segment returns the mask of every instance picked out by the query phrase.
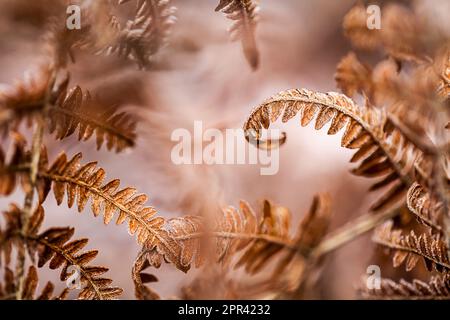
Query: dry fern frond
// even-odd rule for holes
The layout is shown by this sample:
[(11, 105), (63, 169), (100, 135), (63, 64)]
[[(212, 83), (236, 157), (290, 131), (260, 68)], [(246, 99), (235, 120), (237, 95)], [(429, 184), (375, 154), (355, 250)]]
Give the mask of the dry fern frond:
[(336, 86), (347, 96), (354, 98), (357, 93), (363, 96), (366, 100), (366, 104), (372, 104), (378, 106), (392, 103), (392, 90), (397, 90), (397, 85), (399, 74), (400, 66), (398, 62), (391, 58), (380, 61), (372, 70), (372, 67), (359, 61), (354, 52), (349, 52), (338, 64), (335, 75)]
[(214, 265), (210, 265), (204, 267), (199, 275), (186, 285), (181, 288), (181, 299), (190, 300), (216, 299), (237, 300), (265, 300), (278, 299), (280, 292), (284, 292), (284, 288), (270, 279), (264, 279), (260, 281), (250, 281), (240, 280), (233, 278), (233, 270), (229, 270), (222, 268), (218, 268)]
[[(327, 195), (315, 196), (310, 209), (306, 215), (301, 221), (295, 236), (291, 238), (289, 234), (290, 220), (290, 214), (286, 208), (275, 206), (265, 200), (264, 207), (264, 218), (260, 225), (258, 233), (265, 234), (277, 237), (281, 242), (292, 243), (288, 246), (296, 250), (288, 250), (287, 254), (278, 263), (274, 271), (274, 277), (280, 274), (292, 261), (299, 253), (301, 257), (308, 257), (312, 251), (324, 237), (329, 225), (331, 216), (330, 201)], [(255, 240), (245, 251), (238, 262), (236, 266), (244, 265), (247, 272), (254, 274), (263, 268), (277, 252), (281, 251), (285, 247), (276, 244), (259, 240)]]
[[(167, 38), (171, 31), (171, 26), (175, 23), (176, 19), (175, 14), (176, 8), (170, 4), (170, 0), (139, 0), (134, 19), (127, 21), (126, 25), (123, 29), (115, 17), (111, 17), (111, 27), (115, 29), (118, 34), (117, 39), (114, 43), (101, 50), (100, 53), (111, 54), (117, 54), (120, 56), (129, 58), (137, 63), (140, 68), (146, 68), (151, 64), (153, 56), (167, 43)], [(119, 3), (124, 3), (129, 1), (122, 1)]]
[(148, 256), (145, 250), (141, 250), (141, 251), (135, 261), (132, 270), (132, 278), (134, 283), (135, 289), (135, 295), (138, 300), (159, 300), (160, 296), (153, 290), (145, 284), (150, 283), (157, 282), (158, 280), (154, 275), (143, 272), (150, 266)]
[[(264, 202), (263, 216), (259, 222), (252, 208), (246, 202), (241, 201), (239, 211), (233, 207), (228, 207), (223, 210), (223, 214), (210, 232), (204, 221), (198, 217), (181, 217), (167, 220), (165, 228), (172, 239), (181, 245), (180, 253), (182, 265), (189, 269), (192, 264), (198, 267), (204, 264), (208, 257), (209, 250), (202, 245), (202, 240), (215, 238), (213, 260), (226, 265), (234, 265), (235, 269), (243, 266), (248, 273), (253, 274), (257, 273), (274, 261), (275, 256), (280, 258), (275, 266), (272, 276), (274, 281), (282, 281), (289, 290), (295, 289), (301, 281), (303, 273), (304, 261), (323, 237), (330, 221), (329, 197), (323, 195), (315, 197), (310, 210), (301, 223), (295, 236), (291, 236), (289, 231), (291, 224), (290, 212), (284, 207), (272, 205), (268, 200)], [(158, 268), (162, 262), (162, 256), (155, 250), (144, 247), (137, 259), (133, 274), (137, 288), (141, 288), (142, 284), (139, 280), (138, 274), (144, 268), (150, 266)], [(238, 253), (242, 253), (238, 261), (232, 264), (233, 259)], [(290, 269), (288, 276), (283, 272)]]
[(262, 128), (266, 129), (282, 115), (282, 121), (287, 122), (299, 113), (302, 127), (308, 125), (317, 114), (315, 129), (319, 130), (331, 121), (331, 125), (327, 133), (332, 135), (347, 127), (342, 137), (341, 146), (351, 149), (359, 149), (352, 157), (351, 162), (363, 161), (358, 167), (352, 170), (352, 174), (368, 177), (383, 177), (383, 179), (373, 185), (370, 190), (377, 190), (388, 185), (393, 185), (372, 207), (372, 211), (382, 211), (392, 206), (404, 198), (409, 187), (413, 183), (412, 176), (412, 169), (415, 160), (420, 153), (416, 148), (403, 137), (400, 131), (394, 128), (389, 132), (383, 131), (387, 116), (383, 111), (372, 108), (363, 108), (358, 106), (349, 98), (344, 95), (333, 92), (325, 93), (314, 92), (306, 89), (293, 89), (278, 93), (254, 109), (243, 126), (247, 139), (252, 135), (259, 141)]
[(434, 62), (434, 67), (440, 79), (437, 91), (439, 96), (448, 102), (450, 99), (450, 45), (446, 44), (436, 55)]
[(48, 261), (50, 269), (61, 269), (60, 278), (61, 281), (65, 281), (72, 275), (67, 271), (70, 266), (77, 267), (80, 273), (80, 281), (82, 288), (79, 294), (79, 299), (114, 299), (122, 293), (122, 289), (117, 287), (110, 286), (112, 280), (101, 277), (109, 268), (91, 265), (88, 263), (97, 256), (98, 251), (92, 250), (84, 252), (79, 252), (88, 244), (88, 239), (83, 239), (71, 240), (74, 233), (74, 228), (66, 227), (51, 228), (39, 233), (44, 217), (44, 209), (40, 206), (35, 210), (29, 221), (29, 226), (28, 233), (24, 235), (19, 232), (22, 228), (20, 219), (22, 211), (15, 205), (10, 205), (10, 209), (4, 213), (7, 223), (7, 227), (4, 233), (15, 237), (14, 241), (22, 241), (26, 244), (30, 257), (34, 262), (36, 254), (38, 258), (37, 267), (43, 267)]
[(343, 93), (352, 98), (356, 93), (364, 94), (371, 97), (372, 87), (373, 85), (371, 77), (372, 75), (372, 71), (370, 67), (366, 65), (361, 63), (356, 56), (354, 52), (351, 52), (345, 56), (339, 63), (336, 70), (335, 78), (338, 88), (342, 90)]
[(16, 294), (15, 278), (14, 274), (10, 268), (6, 267), (4, 269), (4, 276), (3, 283), (0, 282), (0, 296), (1, 300), (4, 300), (13, 299), (16, 297), (15, 292)]
[(402, 279), (398, 282), (388, 279), (382, 279), (380, 289), (370, 289), (364, 288), (359, 292), (365, 299), (380, 299), (393, 300), (398, 299), (402, 300), (406, 299), (419, 300), (443, 300), (441, 299), (450, 300), (450, 277), (447, 273), (446, 275), (440, 275), (432, 276), (429, 282), (424, 282), (415, 278), (411, 283)]
[(12, 150), (12, 154), (7, 164), (7, 161), (5, 152), (0, 145), (0, 195), (7, 196), (11, 194), (14, 190), (18, 181), (23, 180), (21, 181), (26, 181), (26, 175), (19, 172), (21, 167), (25, 164), (30, 160), (28, 155), (25, 150), (26, 141), (25, 141), (24, 137), (18, 134), (13, 134)]
[(404, 6), (396, 4), (388, 4), (382, 8), (381, 17), (381, 29), (369, 29), (367, 23), (369, 18), (366, 7), (360, 2), (349, 11), (344, 18), (343, 25), (344, 34), (350, 39), (353, 46), (359, 49), (368, 50), (374, 50), (382, 47), (388, 54), (396, 59), (405, 61), (422, 62), (427, 61), (425, 53), (425, 37), (421, 35), (426, 33), (421, 20), (418, 18), (416, 13)]
[[(75, 62), (74, 49), (86, 46), (90, 41), (89, 35), (90, 27), (89, 23), (83, 23), (80, 29), (73, 29), (71, 30), (66, 27), (66, 17), (62, 15), (58, 15), (50, 18), (48, 25), (47, 32), (44, 37), (46, 55), (47, 54), (52, 60), (56, 68), (66, 68), (69, 62)], [(87, 20), (84, 14), (80, 21), (84, 22)], [(88, 10), (81, 10), (82, 13)]]
[[(22, 299), (25, 300), (63, 300), (67, 297), (68, 289), (64, 289), (58, 296), (53, 296), (54, 286), (52, 282), (48, 282), (42, 290), (38, 297), (36, 296), (36, 292), (38, 284), (38, 276), (36, 268), (34, 266), (30, 266), (23, 284), (24, 287)], [(0, 300), (12, 300), (16, 298), (16, 285), (14, 281), (14, 274), (9, 268), (5, 268), (3, 286), (0, 282)]]
[(393, 262), (394, 267), (397, 267), (406, 261), (406, 270), (410, 271), (416, 266), (420, 258), (423, 257), (427, 269), (431, 271), (433, 268), (442, 273), (450, 271), (450, 264), (447, 245), (439, 237), (423, 233), (418, 236), (412, 230), (409, 235), (403, 235), (401, 230), (393, 230), (393, 222), (389, 221), (377, 228), (373, 237), (373, 241), (394, 251)]
[(101, 147), (106, 139), (108, 151), (114, 148), (118, 153), (125, 148), (134, 146), (136, 121), (129, 115), (123, 112), (117, 114), (118, 106), (105, 106), (97, 99), (92, 98), (88, 91), (83, 95), (82, 91), (78, 86), (67, 93), (69, 78), (66, 78), (53, 88), (51, 95), (47, 100), (48, 87), (54, 87), (51, 83), (53, 77), (51, 67), (42, 67), (40, 71), (33, 76), (27, 77), (23, 82), (19, 82), (14, 86), (0, 92), (0, 128), (4, 133), (16, 129), (24, 119), (28, 119), (29, 125), (37, 114), (42, 114), (48, 123), (48, 129), (51, 133), (56, 132), (57, 139), (63, 139), (70, 136), (78, 129), (78, 139), (84, 141), (89, 139), (95, 131), (97, 144), (97, 148)]
[(443, 208), (442, 204), (431, 198), (429, 193), (418, 183), (414, 183), (408, 191), (407, 196), (407, 202), (409, 210), (414, 213), (419, 221), (424, 224), (429, 226), (437, 231), (442, 232), (442, 228)]
[(62, 152), (49, 168), (41, 167), (38, 173), (38, 191), (42, 202), (52, 187), (57, 203), (61, 204), (66, 193), (68, 206), (72, 207), (76, 203), (80, 213), (85, 207), (87, 203), (91, 198), (91, 210), (94, 216), (103, 215), (105, 225), (109, 224), (118, 212), (116, 224), (121, 224), (128, 220), (128, 230), (131, 235), (136, 235), (137, 242), (149, 248), (157, 250), (166, 260), (175, 264), (180, 270), (187, 271), (186, 266), (182, 263), (181, 249), (180, 245), (170, 237), (169, 233), (163, 228), (165, 221), (162, 217), (155, 216), (157, 211), (152, 207), (144, 206), (148, 198), (145, 194), (136, 194), (136, 189), (129, 187), (119, 190), (120, 180), (116, 179), (104, 184), (106, 173), (102, 168), (98, 168), (96, 162), (91, 162), (84, 165), (79, 164), (82, 156), (80, 152), (70, 159)]
[[(155, 217), (156, 211), (153, 207), (143, 206), (149, 197), (143, 194), (136, 194), (136, 189), (129, 187), (119, 190), (120, 180), (116, 179), (104, 184), (106, 173), (102, 168), (98, 168), (96, 162), (91, 162), (84, 165), (79, 164), (82, 157), (80, 152), (70, 159), (62, 152), (55, 161), (49, 167), (47, 161), (47, 155), (44, 147), (37, 175), (37, 186), (40, 202), (43, 202), (52, 188), (58, 204), (62, 203), (67, 193), (67, 206), (71, 207), (76, 203), (80, 213), (91, 198), (91, 210), (94, 216), (103, 215), (105, 224), (109, 224), (114, 217), (115, 213), (119, 213), (115, 224), (121, 224), (128, 219), (129, 234), (136, 234), (138, 242), (152, 248), (157, 247), (158, 251), (182, 270), (186, 270), (180, 260), (179, 245), (169, 237), (168, 233), (162, 227), (166, 221), (161, 217)], [(25, 166), (18, 167), (7, 167), (1, 168), (3, 172), (10, 174), (14, 171), (19, 174), (30, 170)], [(8, 190), (14, 187), (8, 185)]]
[(232, 41), (241, 40), (243, 50), (246, 58), (253, 70), (257, 69), (259, 65), (259, 54), (256, 43), (255, 36), (255, 31), (257, 23), (257, 15), (258, 7), (254, 2), (254, 0), (220, 0), (220, 2), (214, 11), (220, 11), (224, 13), (228, 19), (235, 21), (229, 30)]
[(424, 30), (422, 23), (415, 12), (405, 6), (397, 4), (388, 4), (382, 10), (381, 16), (382, 18), (382, 27), (380, 30), (384, 50), (391, 56), (399, 60), (418, 62), (422, 62), (427, 61), (426, 54), (426, 45), (431, 45), (426, 43), (424, 33), (430, 30)]
[(80, 161), (82, 157), (80, 152), (70, 159), (62, 152), (49, 168), (40, 168), (38, 175), (38, 179), (43, 179), (46, 183), (39, 186), (39, 192), (41, 200), (45, 199), (52, 185), (55, 197), (58, 204), (62, 203), (65, 194), (67, 194), (67, 202), (69, 207), (72, 207), (77, 199), (76, 203), (79, 211), (83, 210), (90, 198), (92, 200), (91, 209), (95, 216), (103, 215), (105, 224), (110, 223), (113, 218), (115, 213), (119, 213), (116, 223), (121, 224), (128, 219), (129, 230), (130, 234), (137, 234), (138, 242), (142, 244), (154, 241), (163, 241), (161, 227), (164, 223), (164, 219), (160, 217), (154, 217), (156, 210), (151, 207), (145, 207), (144, 204), (147, 200), (147, 196), (143, 194), (136, 195), (136, 189), (132, 188), (119, 189), (120, 180), (116, 179), (104, 184), (106, 173), (102, 168), (98, 168), (96, 162), (91, 162), (81, 166)]
[[(64, 17), (53, 17), (46, 39), (47, 51), (54, 60), (56, 66), (63, 67), (67, 66), (68, 58), (75, 63), (73, 48), (90, 49), (97, 54), (111, 54), (116, 53), (120, 56), (128, 58), (136, 62), (140, 68), (148, 67), (151, 62), (151, 58), (156, 54), (159, 49), (165, 45), (172, 25), (176, 20), (174, 14), (176, 8), (170, 5), (170, 0), (139, 0), (134, 18), (127, 21), (125, 27), (121, 26), (117, 17), (111, 14), (111, 4), (106, 1), (86, 1), (82, 3), (82, 25), (80, 30), (69, 30), (65, 25)], [(127, 2), (119, 0), (119, 4)]]

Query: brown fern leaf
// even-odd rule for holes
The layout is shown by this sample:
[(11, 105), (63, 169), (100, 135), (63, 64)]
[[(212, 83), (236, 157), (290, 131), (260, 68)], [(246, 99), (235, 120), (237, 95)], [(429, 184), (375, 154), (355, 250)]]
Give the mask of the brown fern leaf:
[(5, 150), (4, 152), (0, 145), (0, 195), (7, 196), (11, 194), (14, 190), (18, 181), (21, 181), (25, 188), (27, 177), (26, 173), (23, 173), (17, 170), (26, 164), (30, 160), (29, 156), (25, 150), (26, 141), (24, 137), (18, 134), (13, 134), (12, 150), (12, 154), (8, 162), (6, 160)]
[(439, 96), (444, 98), (446, 101), (450, 101), (450, 45), (447, 45), (437, 53), (437, 57), (434, 59), (435, 63), (435, 68), (440, 76), (440, 80), (437, 91)]
[(369, 16), (367, 9), (361, 1), (348, 12), (344, 18), (343, 24), (344, 34), (350, 39), (353, 46), (359, 49), (368, 50), (374, 50), (382, 47), (386, 53), (398, 60), (418, 62), (422, 62), (426, 61), (425, 55), (426, 43), (427, 39), (423, 35), (427, 33), (422, 22), (418, 17), (416, 13), (404, 6), (397, 4), (388, 4), (382, 8), (381, 17), (381, 29), (369, 29), (367, 24)]
[[(51, 67), (41, 67), (39, 72), (25, 80), (0, 92), (0, 128), (4, 134), (16, 129), (23, 120), (27, 118), (29, 126), (37, 114), (43, 115), (47, 122), (50, 133), (56, 132), (57, 139), (63, 139), (72, 135), (78, 128), (78, 139), (85, 141), (89, 139), (95, 131), (98, 150), (106, 140), (108, 150), (115, 149), (118, 153), (125, 148), (134, 146), (136, 137), (135, 133), (136, 121), (129, 115), (123, 112), (117, 114), (118, 106), (106, 106), (98, 99), (93, 99), (87, 91), (83, 96), (82, 90), (77, 86), (67, 94), (67, 88), (69, 81), (69, 77), (67, 77), (57, 85), (53, 86), (53, 77)], [(53, 89), (47, 98), (49, 88)]]
[(3, 300), (11, 300), (16, 298), (16, 291), (15, 278), (14, 274), (10, 268), (6, 267), (4, 269), (4, 276), (3, 283), (0, 283), (0, 298)]
[(84, 252), (79, 252), (88, 244), (88, 239), (79, 239), (70, 241), (74, 233), (74, 228), (66, 227), (51, 228), (39, 233), (39, 231), (44, 219), (44, 209), (40, 206), (35, 210), (29, 221), (29, 229), (26, 235), (21, 234), (20, 231), (22, 229), (21, 218), (22, 211), (14, 203), (5, 214), (7, 222), (6, 233), (12, 237), (14, 236), (16, 241), (22, 241), (26, 244), (30, 257), (34, 261), (37, 253), (38, 259), (37, 265), (40, 269), (49, 261), (49, 268), (53, 270), (62, 268), (60, 276), (60, 281), (67, 281), (71, 274), (68, 270), (69, 267), (75, 267), (79, 270), (82, 289), (79, 295), (79, 299), (113, 299), (123, 293), (121, 288), (111, 286), (111, 280), (100, 276), (107, 272), (108, 268), (97, 266), (92, 266), (88, 263), (96, 257), (98, 251), (92, 250)]
[(23, 80), (17, 80), (15, 84), (4, 88), (0, 92), (0, 128), (2, 136), (6, 136), (10, 132), (17, 129), (22, 121), (25, 119), (30, 127), (34, 115), (43, 109), (48, 91), (48, 88), (52, 86), (52, 67), (48, 64), (41, 64), (36, 71), (30, 71), (25, 74)]
[(277, 298), (284, 288), (270, 279), (266, 279), (259, 281), (244, 281), (233, 278), (234, 271), (223, 268), (219, 268), (215, 265), (208, 265), (203, 268), (201, 273), (186, 285), (181, 288), (181, 299), (186, 300), (213, 300), (217, 299), (236, 300), (268, 300)]
[(393, 104), (393, 92), (397, 92), (401, 86), (398, 82), (401, 65), (398, 61), (390, 57), (379, 62), (373, 67), (361, 62), (353, 52), (349, 52), (338, 64), (335, 76), (337, 87), (341, 89), (343, 93), (352, 98), (358, 93), (366, 99), (366, 104), (371, 104), (379, 106)]
[(424, 282), (415, 278), (411, 283), (402, 279), (398, 282), (388, 279), (382, 279), (380, 289), (368, 289), (366, 288), (360, 289), (360, 293), (364, 299), (374, 299), (393, 300), (398, 299), (402, 300), (406, 299), (415, 300), (450, 300), (450, 277), (447, 273), (446, 275), (440, 275), (432, 276), (429, 282)]
[[(175, 14), (176, 8), (170, 4), (170, 0), (139, 0), (134, 19), (127, 22), (126, 26), (123, 29), (115, 17), (111, 17), (111, 26), (115, 29), (118, 35), (116, 42), (99, 51), (108, 55), (113, 54), (117, 54), (120, 56), (129, 58), (137, 63), (140, 68), (148, 68), (151, 64), (153, 56), (167, 43), (167, 39), (171, 31), (171, 26), (175, 23), (176, 19)], [(124, 3), (129, 1), (120, 1), (119, 4)]]
[(97, 148), (100, 149), (106, 139), (106, 145), (108, 150), (115, 149), (118, 153), (125, 148), (134, 146), (136, 122), (126, 113), (116, 113), (118, 107), (106, 107), (97, 99), (93, 99), (88, 91), (83, 95), (81, 88), (77, 86), (69, 92), (66, 97), (61, 96), (53, 107), (49, 111), (49, 129), (50, 133), (56, 132), (57, 139), (63, 139), (72, 135), (78, 128), (78, 140), (85, 141), (89, 139), (95, 131)]
[(259, 234), (273, 236), (278, 238), (278, 243), (258, 239), (251, 243), (237, 262), (236, 267), (245, 266), (245, 270), (251, 274), (257, 273), (268, 264), (277, 253), (282, 253), (273, 271), (272, 278), (277, 279), (289, 268), (288, 278), (286, 281), (287, 290), (293, 290), (300, 285), (305, 270), (304, 259), (309, 257), (313, 250), (325, 236), (331, 219), (330, 200), (327, 194), (316, 196), (307, 214), (301, 221), (295, 236), (291, 237), (289, 233), (290, 221), (290, 215), (286, 208), (275, 206), (266, 201), (264, 205), (264, 219), (260, 225)]
[[(68, 289), (64, 289), (58, 296), (53, 296), (54, 286), (52, 282), (48, 282), (42, 290), (38, 297), (36, 296), (36, 292), (38, 285), (38, 276), (36, 268), (34, 266), (30, 266), (29, 268), (23, 284), (23, 294), (20, 300), (63, 300), (67, 297)], [(12, 300), (16, 299), (16, 285), (14, 281), (14, 274), (9, 268), (5, 268), (4, 278), (4, 282), (3, 287), (0, 282), (0, 300)]]
[(64, 300), (68, 293), (68, 289), (64, 289), (62, 293), (58, 296), (53, 298), (52, 296), (53, 294), (54, 286), (51, 282), (47, 282), (46, 286), (43, 289), (41, 293), (38, 297), (35, 297), (36, 292), (38, 284), (38, 276), (36, 268), (34, 266), (30, 266), (26, 277), (24, 283), (23, 295), (22, 299), (27, 300)]
[[(175, 264), (180, 270), (187, 271), (188, 267), (183, 264), (180, 245), (170, 237), (168, 232), (163, 227), (166, 221), (161, 217), (155, 217), (156, 209), (144, 205), (147, 200), (147, 196), (143, 194), (136, 194), (136, 189), (129, 187), (119, 190), (120, 180), (116, 179), (104, 184), (106, 173), (102, 168), (98, 168), (96, 162), (91, 162), (84, 165), (80, 165), (81, 153), (76, 154), (73, 158), (67, 159), (66, 153), (61, 153), (57, 159), (49, 166), (48, 165), (46, 149), (42, 148), (36, 186), (38, 190), (40, 203), (43, 202), (52, 188), (58, 204), (62, 203), (66, 193), (68, 206), (71, 207), (76, 203), (80, 213), (91, 198), (91, 210), (95, 216), (104, 215), (104, 224), (109, 224), (114, 217), (115, 213), (118, 213), (116, 224), (121, 224), (128, 220), (129, 233), (137, 236), (137, 241), (151, 249), (157, 248), (159, 253), (164, 255), (165, 259)], [(6, 166), (0, 170), (9, 174), (19, 174), (27, 176), (25, 173), (29, 171), (29, 166), (18, 166), (14, 167)], [(14, 188), (14, 185), (9, 188)]]
[(395, 253), (393, 257), (393, 264), (396, 268), (406, 261), (406, 270), (409, 271), (413, 269), (417, 264), (420, 258), (423, 257), (426, 267), (430, 272), (433, 268), (442, 273), (450, 271), (450, 263), (448, 255), (448, 249), (444, 241), (442, 241), (439, 237), (423, 233), (418, 236), (412, 230), (409, 235), (403, 235), (401, 230), (393, 230), (393, 221), (389, 221), (376, 229), (373, 239), (376, 243), (393, 250)]
[[(308, 256), (324, 235), (330, 220), (329, 200), (327, 196), (317, 196), (314, 201), (309, 213), (303, 220), (295, 237), (290, 236), (291, 217), (289, 212), (286, 208), (273, 205), (269, 201), (264, 201), (264, 217), (258, 222), (255, 214), (251, 207), (245, 202), (241, 201), (239, 211), (233, 207), (224, 208), (222, 215), (211, 229), (206, 224), (202, 219), (191, 217), (177, 218), (168, 220), (165, 228), (173, 239), (183, 248), (180, 254), (184, 265), (189, 266), (195, 262), (196, 267), (204, 264), (210, 251), (202, 245), (204, 240), (215, 238), (213, 260), (221, 262), (225, 266), (232, 264), (236, 268), (243, 266), (248, 273), (255, 274), (273, 262), (275, 257), (279, 257), (279, 261), (276, 265), (273, 274), (274, 279), (278, 279), (286, 269), (290, 267), (289, 278), (286, 285), (293, 287), (298, 284), (303, 273), (303, 260)], [(147, 259), (150, 266), (158, 268), (162, 261), (161, 255), (154, 250), (145, 249), (141, 252), (140, 259)], [(239, 253), (243, 253), (236, 263), (232, 263), (232, 259)], [(138, 260), (142, 266), (142, 261)]]
[(366, 8), (362, 2), (360, 2), (352, 8), (345, 16), (343, 21), (343, 25), (344, 35), (348, 37), (351, 41), (353, 46), (359, 49), (368, 50), (373, 50), (380, 46), (381, 42), (381, 38), (380, 31), (376, 29), (371, 30), (367, 27), (368, 15)]
[(128, 220), (128, 230), (131, 235), (135, 234), (139, 243), (151, 249), (156, 248), (165, 259), (175, 264), (180, 270), (187, 271), (181, 260), (179, 244), (172, 239), (167, 231), (163, 228), (165, 221), (162, 217), (155, 217), (156, 211), (153, 207), (144, 206), (148, 198), (145, 194), (136, 194), (136, 189), (129, 187), (119, 190), (120, 180), (116, 179), (104, 184), (106, 173), (102, 168), (98, 168), (96, 162), (91, 162), (84, 165), (79, 164), (82, 156), (80, 152), (70, 159), (62, 152), (49, 168), (41, 168), (38, 173), (38, 178), (43, 182), (38, 184), (40, 198), (42, 202), (52, 187), (57, 203), (61, 204), (66, 193), (68, 206), (71, 207), (76, 203), (80, 213), (85, 207), (87, 203), (91, 198), (91, 210), (94, 216), (103, 215), (105, 224), (109, 224), (118, 212), (116, 224), (121, 224)]
[(426, 30), (421, 19), (416, 12), (405, 6), (398, 4), (392, 3), (385, 6), (382, 11), (382, 27), (380, 30), (383, 47), (388, 54), (396, 59), (400, 60), (416, 62), (423, 62), (428, 60), (425, 57), (427, 46), (431, 46), (430, 40), (422, 35), (433, 31)]
[(232, 41), (241, 40), (243, 50), (246, 58), (253, 70), (257, 69), (259, 65), (259, 54), (256, 43), (255, 36), (255, 31), (258, 17), (257, 13), (259, 9), (253, 0), (221, 0), (215, 10), (216, 11), (220, 11), (224, 13), (228, 19), (235, 21), (229, 30)]
[(412, 185), (408, 191), (407, 196), (407, 201), (408, 207), (417, 217), (418, 221), (442, 233), (443, 217), (443, 205), (430, 197), (430, 195), (421, 185), (416, 182)]
[(153, 290), (145, 284), (149, 283), (157, 282), (158, 280), (154, 275), (142, 272), (150, 266), (151, 257), (149, 260), (148, 250), (143, 249), (139, 254), (134, 263), (132, 271), (132, 276), (135, 287), (135, 295), (138, 300), (159, 300), (160, 296)]
[(371, 77), (372, 75), (372, 71), (370, 67), (360, 62), (356, 56), (354, 52), (351, 52), (345, 56), (339, 63), (336, 70), (335, 79), (338, 88), (341, 89), (343, 93), (352, 98), (356, 93), (365, 94), (368, 96), (372, 96), (373, 85)]
[(0, 266), (4, 260), (5, 267), (9, 267), (11, 260), (11, 256), (13, 247), (18, 245), (21, 240), (19, 236), (22, 226), (21, 218), (20, 217), (21, 211), (17, 205), (11, 204), (6, 211), (2, 212), (5, 223), (5, 227), (0, 229)]
[(319, 130), (332, 121), (327, 133), (332, 136), (346, 127), (341, 142), (341, 146), (351, 149), (359, 149), (352, 157), (351, 162), (361, 161), (360, 165), (351, 172), (356, 175), (368, 177), (383, 177), (383, 179), (373, 185), (371, 191), (390, 185), (390, 189), (372, 206), (371, 211), (383, 211), (404, 200), (407, 190), (413, 182), (412, 178), (414, 161), (421, 152), (404, 138), (400, 131), (394, 128), (389, 132), (383, 131), (387, 116), (382, 110), (358, 106), (349, 98), (344, 95), (333, 92), (325, 93), (314, 92), (306, 89), (293, 89), (278, 93), (254, 109), (243, 126), (247, 140), (256, 139), (259, 143), (262, 128), (266, 129), (282, 115), (282, 121), (286, 122), (300, 113), (301, 126), (306, 126), (317, 116), (314, 129)]

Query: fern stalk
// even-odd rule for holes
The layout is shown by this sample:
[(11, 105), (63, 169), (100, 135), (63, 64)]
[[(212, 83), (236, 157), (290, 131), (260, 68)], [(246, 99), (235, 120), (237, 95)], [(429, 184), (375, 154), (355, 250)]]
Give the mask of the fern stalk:
[[(38, 176), (39, 162), (41, 155), (41, 146), (43, 142), (43, 137), (45, 126), (45, 120), (42, 114), (45, 114), (48, 108), (51, 95), (51, 91), (53, 86), (56, 74), (53, 70), (47, 89), (45, 97), (43, 112), (37, 117), (36, 126), (34, 131), (32, 140), (31, 159), (29, 173), (30, 184), (27, 191), (26, 189), (22, 216), (21, 214), (22, 228), (21, 233), (25, 236), (28, 234), (29, 222), (31, 216), (34, 197), (34, 193), (37, 177)], [(25, 245), (20, 243), (18, 250), (16, 270), (18, 289), (16, 293), (16, 300), (22, 300), (24, 291), (24, 285), (26, 276), (24, 271), (25, 259)]]

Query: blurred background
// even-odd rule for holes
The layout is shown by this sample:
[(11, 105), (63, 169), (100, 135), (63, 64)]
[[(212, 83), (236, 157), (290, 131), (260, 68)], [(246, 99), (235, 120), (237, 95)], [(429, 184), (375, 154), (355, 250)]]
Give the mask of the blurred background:
[[(172, 130), (179, 128), (193, 129), (194, 120), (202, 120), (204, 127), (227, 128), (240, 128), (253, 108), (275, 93), (291, 88), (305, 88), (322, 92), (335, 91), (334, 74), (337, 63), (352, 48), (342, 34), (342, 19), (356, 1), (350, 0), (260, 0), (260, 20), (255, 34), (260, 53), (260, 68), (253, 72), (244, 57), (239, 42), (230, 42), (227, 30), (231, 22), (215, 10), (216, 0), (175, 0), (177, 21), (172, 30), (168, 45), (158, 53), (154, 69), (139, 71), (134, 64), (114, 57), (96, 56), (89, 53), (75, 51), (76, 63), (68, 66), (72, 86), (77, 84), (115, 103), (120, 102), (139, 116), (137, 147), (118, 154), (96, 149), (94, 140), (81, 143), (72, 138), (57, 142), (46, 134), (46, 140), (51, 160), (63, 149), (69, 156), (83, 151), (84, 162), (95, 160), (106, 170), (108, 179), (120, 178), (123, 186), (133, 186), (150, 196), (149, 202), (164, 217), (210, 212), (226, 205), (237, 206), (240, 199), (246, 200), (256, 208), (260, 208), (261, 200), (267, 198), (290, 209), (294, 218), (294, 226), (308, 209), (313, 196), (316, 192), (328, 192), (332, 195), (333, 221), (331, 230), (366, 212), (376, 195), (366, 193), (371, 181), (349, 174), (351, 151), (340, 148), (340, 135), (327, 137), (325, 128), (318, 132), (310, 126), (302, 129), (297, 118), (286, 124), (273, 126), (287, 132), (287, 143), (280, 149), (280, 170), (275, 176), (261, 176), (259, 165), (174, 165), (169, 158), (174, 143), (169, 140)], [(62, 11), (56, 0), (0, 0), (0, 82), (10, 84), (34, 67), (45, 52), (42, 48), (48, 17)], [(108, 276), (125, 291), (122, 297), (129, 300), (134, 297), (131, 276), (131, 267), (139, 248), (134, 237), (129, 236), (124, 226), (104, 226), (101, 218), (94, 218), (88, 210), (80, 214), (64, 205), (57, 206), (52, 195), (46, 201), (46, 226), (75, 226), (75, 237), (90, 237), (89, 248), (101, 251), (94, 263), (110, 267)], [(375, 248), (367, 234), (328, 255), (314, 297), (326, 299), (355, 299), (354, 288), (372, 261)], [(160, 281), (153, 286), (163, 297), (178, 296), (182, 286), (190, 282), (198, 271), (192, 270), (186, 276), (168, 264), (155, 272)], [(449, 0), (422, 1), (424, 17), (428, 15), (448, 28)], [(11, 198), (0, 200), (2, 210), (12, 201), (22, 204), (23, 194), (18, 190)], [(42, 268), (42, 278), (55, 279), (56, 272)], [(120, 14), (127, 15), (126, 6)], [(65, 284), (56, 282), (62, 288)]]

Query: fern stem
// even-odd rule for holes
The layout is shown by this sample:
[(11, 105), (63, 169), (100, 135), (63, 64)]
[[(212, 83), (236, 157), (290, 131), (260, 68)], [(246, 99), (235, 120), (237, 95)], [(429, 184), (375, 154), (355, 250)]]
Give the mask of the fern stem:
[[(388, 219), (395, 217), (398, 213), (398, 208), (377, 214), (367, 214), (358, 218), (335, 231), (331, 233), (315, 248), (308, 254), (305, 248), (300, 248), (293, 243), (274, 236), (263, 234), (252, 234), (225, 232), (214, 232), (208, 233), (214, 237), (221, 238), (243, 239), (254, 240), (259, 240), (278, 245), (284, 248), (298, 253), (305, 258), (311, 258), (316, 259), (331, 251), (332, 251), (353, 240), (360, 235), (371, 230), (384, 222)], [(205, 235), (201, 233), (194, 233), (173, 238), (178, 241), (185, 241), (203, 237)]]
[[(29, 174), (30, 184), (25, 195), (24, 205), (21, 217), (21, 227), (22, 225), (21, 233), (27, 236), (29, 227), (29, 221), (32, 214), (32, 210), (36, 181), (38, 176), (38, 172), (45, 125), (45, 120), (43, 116), (47, 110), (56, 74), (53, 70), (47, 89), (45, 97), (43, 112), (37, 116), (37, 121), (35, 130), (33, 134), (32, 143), (30, 168), (29, 169)], [(25, 279), (26, 277), (24, 270), (25, 262), (25, 244), (20, 244), (18, 248), (16, 271), (18, 289), (16, 293), (16, 300), (22, 300), (23, 296)]]

